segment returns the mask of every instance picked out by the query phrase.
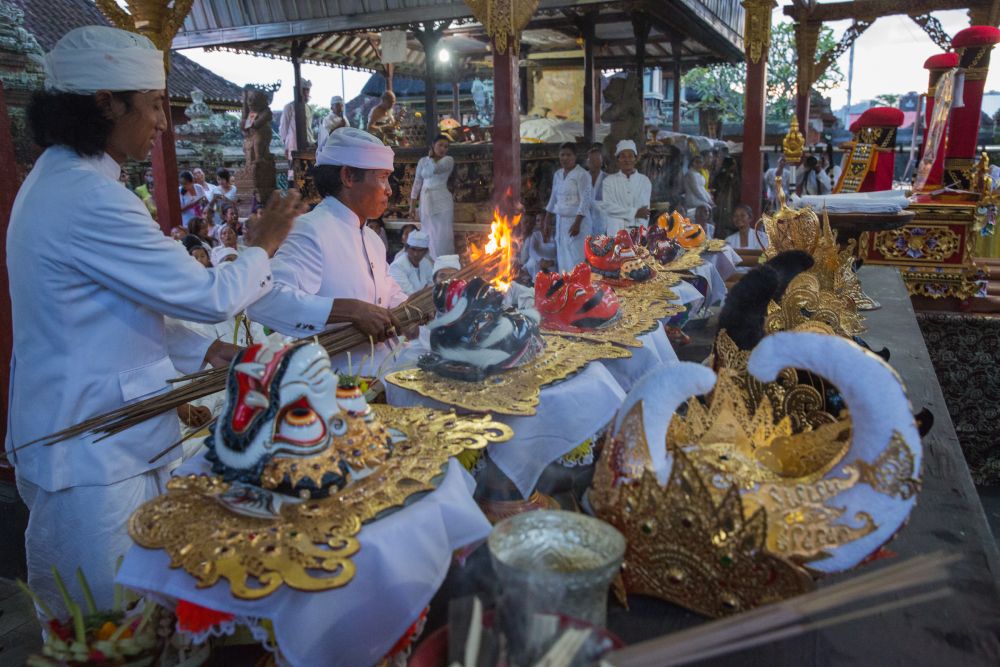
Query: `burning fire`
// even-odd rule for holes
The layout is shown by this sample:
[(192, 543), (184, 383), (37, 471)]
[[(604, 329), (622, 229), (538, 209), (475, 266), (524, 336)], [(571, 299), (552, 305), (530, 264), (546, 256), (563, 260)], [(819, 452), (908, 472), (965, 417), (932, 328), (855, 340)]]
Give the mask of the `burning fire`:
[(512, 218), (500, 214), (499, 209), (495, 209), (489, 237), (485, 247), (481, 250), (474, 244), (470, 244), (470, 256), (473, 261), (485, 256), (489, 256), (500, 253), (499, 273), (490, 283), (501, 291), (506, 292), (515, 278), (513, 257), (515, 253), (515, 245), (513, 241), (513, 228), (520, 224), (521, 214), (516, 215)]

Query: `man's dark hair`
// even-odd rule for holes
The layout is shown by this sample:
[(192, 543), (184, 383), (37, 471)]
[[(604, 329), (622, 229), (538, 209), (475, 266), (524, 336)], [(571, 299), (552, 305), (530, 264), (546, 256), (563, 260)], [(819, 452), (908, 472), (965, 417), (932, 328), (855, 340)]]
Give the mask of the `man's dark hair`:
[(741, 210), (744, 210), (751, 219), (753, 218), (753, 210), (751, 206), (747, 204), (740, 204), (735, 207), (734, 212)]
[(314, 184), (318, 193), (322, 197), (332, 196), (337, 197), (343, 189), (343, 183), (341, 177), (341, 170), (346, 169), (350, 177), (354, 180), (360, 181), (364, 178), (366, 170), (353, 167), (343, 167), (336, 165), (321, 165), (313, 168), (312, 172)]
[[(27, 120), (34, 142), (43, 149), (55, 145), (64, 145), (72, 149), (80, 156), (96, 156), (103, 153), (115, 122), (106, 117), (98, 105), (95, 96), (60, 92), (38, 91), (33, 94), (27, 110)], [(132, 110), (132, 97), (136, 91), (112, 92), (113, 97), (124, 104), (127, 110)]]
[(448, 136), (444, 134), (437, 134), (432, 143), (436, 143), (439, 141), (443, 140), (448, 142), (451, 143), (452, 139)]
[(194, 182), (194, 178), (192, 172), (186, 170), (181, 172), (179, 176), (180, 180), (185, 182), (192, 183)]
[(815, 167), (818, 163), (817, 157), (813, 155), (809, 155), (806, 160), (806, 166), (809, 168)]
[(224, 179), (229, 180), (231, 177), (230, 170), (221, 167), (216, 170), (216, 175), (218, 179)]
[(576, 144), (572, 142), (565, 142), (560, 145), (559, 150), (571, 150), (575, 155), (576, 149)]

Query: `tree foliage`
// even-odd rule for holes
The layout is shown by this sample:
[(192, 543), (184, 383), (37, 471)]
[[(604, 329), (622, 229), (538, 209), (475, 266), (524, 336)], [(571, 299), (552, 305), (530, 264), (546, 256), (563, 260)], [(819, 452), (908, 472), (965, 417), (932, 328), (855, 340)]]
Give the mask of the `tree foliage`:
[(896, 107), (902, 96), (903, 95), (891, 93), (884, 93), (875, 96), (874, 101), (875, 102), (884, 106), (892, 107)]
[[(794, 112), (795, 106), (797, 63), (793, 23), (780, 21), (772, 26), (772, 35), (768, 58), (766, 89), (766, 107), (767, 121), (786, 122)], [(686, 74), (683, 80), (685, 86), (693, 90), (701, 99), (693, 104), (694, 108), (714, 107), (720, 109), (724, 121), (742, 121), (744, 113), (744, 86), (746, 79), (746, 63), (726, 64), (694, 68)], [(835, 61), (813, 85), (813, 89), (823, 93), (837, 87), (844, 79), (844, 75)], [(838, 44), (830, 27), (824, 25), (818, 35), (816, 61)]]

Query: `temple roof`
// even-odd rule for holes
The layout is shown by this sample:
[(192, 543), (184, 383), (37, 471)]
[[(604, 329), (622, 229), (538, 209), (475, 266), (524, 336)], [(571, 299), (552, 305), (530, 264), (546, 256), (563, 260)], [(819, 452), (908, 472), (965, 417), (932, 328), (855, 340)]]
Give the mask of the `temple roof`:
[[(401, 75), (423, 77), (425, 73), (424, 51), (412, 32), (413, 26), (422, 22), (450, 22), (441, 44), (451, 52), (462, 76), (491, 68), (488, 41), (482, 25), (473, 19), (470, 7), (461, 0), (303, 0), (281, 3), (270, 0), (196, 0), (173, 44), (174, 48), (208, 47), (288, 59), (297, 40), (303, 50), (300, 61), (374, 71), (383, 69), (378, 50), (381, 29), (409, 29), (405, 62), (395, 64), (395, 71)], [(643, 14), (652, 23), (646, 50), (647, 67), (670, 65), (679, 57), (684, 69), (703, 64), (742, 60), (743, 9), (739, 0), (637, 0), (633, 3), (598, 0), (543, 0), (522, 36), (522, 59), (539, 66), (581, 66), (583, 56), (578, 23), (582, 11), (597, 11), (597, 67), (608, 69), (630, 66), (636, 58), (632, 19)]]
[[(50, 50), (61, 37), (72, 29), (86, 25), (112, 25), (91, 0), (4, 0), (24, 11), (24, 27), (35, 36), (41, 47), (46, 51)], [(171, 51), (171, 70), (168, 76), (168, 89), (171, 101), (175, 105), (191, 102), (190, 93), (195, 87), (205, 92), (205, 101), (216, 110), (238, 108), (242, 105), (243, 88), (219, 76), (177, 52)]]

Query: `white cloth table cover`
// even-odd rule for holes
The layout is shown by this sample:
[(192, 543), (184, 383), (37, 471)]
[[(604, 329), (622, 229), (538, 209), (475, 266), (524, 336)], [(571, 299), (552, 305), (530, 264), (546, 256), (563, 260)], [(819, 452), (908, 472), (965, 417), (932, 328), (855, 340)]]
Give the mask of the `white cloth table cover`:
[(898, 213), (909, 206), (909, 200), (902, 191), (888, 190), (875, 192), (795, 196), (791, 197), (791, 205), (795, 207), (809, 206), (821, 214), (824, 209), (830, 212), (859, 213)]
[(297, 666), (329, 665), (351, 667), (374, 664), (386, 654), (421, 613), (443, 582), (452, 560), (452, 552), (487, 537), (492, 528), (472, 498), (473, 480), (453, 458), (448, 464), (446, 476), (438, 488), (415, 503), (363, 527), (358, 537), (362, 548), (352, 559), (357, 569), (354, 579), (342, 588), (321, 592), (301, 592), (284, 586), (259, 601), (235, 599), (224, 580), (207, 589), (196, 588), (196, 580), (181, 569), (170, 569), (170, 557), (163, 551), (133, 547), (126, 556), (116, 582), (138, 591), (183, 600), (248, 619), (271, 618), (278, 647), (289, 664)]
[[(508, 442), (489, 446), (488, 453), (491, 459), (514, 484), (523, 497), (527, 498), (534, 489), (545, 468), (597, 433), (612, 419), (625, 396), (625, 392), (602, 362), (591, 362), (585, 369), (571, 378), (542, 389), (536, 415), (528, 416), (493, 415), (494, 420), (507, 424), (514, 430), (514, 439)], [(387, 382), (387, 403), (398, 406), (422, 406), (444, 409), (450, 407), (435, 400)]]
[(703, 278), (708, 281), (709, 290), (707, 300), (703, 305), (707, 307), (713, 306), (720, 303), (724, 300), (727, 293), (725, 282), (719, 272), (711, 262), (703, 262), (702, 264), (691, 271), (695, 275)]
[(661, 325), (653, 331), (642, 335), (637, 338), (644, 344), (642, 348), (628, 348), (632, 353), (632, 358), (607, 360), (601, 361), (626, 393), (648, 372), (665, 363), (676, 363), (678, 359)]
[(720, 252), (703, 253), (703, 259), (714, 267), (723, 281), (727, 280), (731, 276), (737, 272), (737, 267), (742, 261), (739, 255), (728, 243)]

